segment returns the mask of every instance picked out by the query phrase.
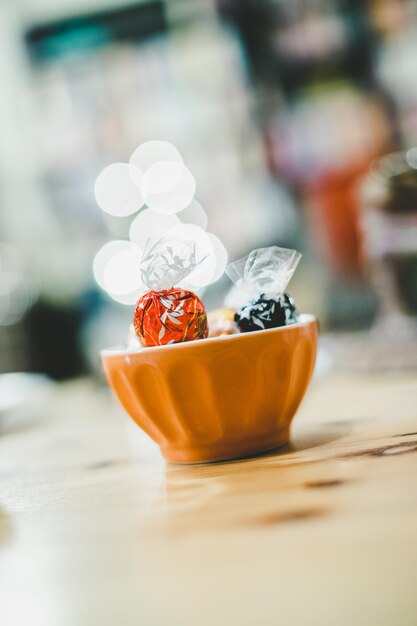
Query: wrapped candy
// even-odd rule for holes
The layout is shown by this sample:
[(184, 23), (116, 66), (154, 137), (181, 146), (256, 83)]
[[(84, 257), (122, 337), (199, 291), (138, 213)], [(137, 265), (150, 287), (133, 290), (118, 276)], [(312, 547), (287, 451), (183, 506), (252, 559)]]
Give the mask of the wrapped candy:
[(208, 333), (209, 337), (217, 337), (227, 335), (236, 334), (239, 330), (234, 321), (235, 310), (230, 308), (223, 307), (223, 308), (214, 309), (208, 313)]
[(173, 238), (163, 237), (155, 243), (148, 244), (143, 256), (141, 267), (141, 277), (143, 284), (150, 289), (138, 299), (135, 311), (133, 322), (136, 333), (143, 346), (165, 345), (175, 343), (206, 338), (208, 334), (207, 317), (204, 306), (196, 294), (184, 288), (172, 286), (178, 285), (195, 270), (201, 261), (197, 262), (195, 256), (195, 243), (187, 242)]
[(298, 321), (298, 312), (291, 296), (285, 292), (286, 287), (294, 272), (301, 257), (299, 253), (293, 250), (273, 246), (255, 250), (245, 257), (227, 266), (226, 272), (236, 286), (242, 301), (246, 302), (235, 314), (234, 320), (241, 332), (248, 332), (287, 325)]
[(204, 338), (208, 336), (207, 318), (203, 303), (193, 292), (178, 288), (173, 288), (168, 290), (150, 291), (144, 294), (138, 301), (134, 315), (134, 324), (135, 330), (143, 345), (148, 346), (169, 344)]
[(298, 313), (293, 299), (289, 294), (285, 293), (274, 299), (268, 299), (262, 296), (246, 305), (241, 308), (235, 315), (235, 321), (241, 332), (250, 332), (250, 331), (277, 327), (287, 325), (298, 321)]

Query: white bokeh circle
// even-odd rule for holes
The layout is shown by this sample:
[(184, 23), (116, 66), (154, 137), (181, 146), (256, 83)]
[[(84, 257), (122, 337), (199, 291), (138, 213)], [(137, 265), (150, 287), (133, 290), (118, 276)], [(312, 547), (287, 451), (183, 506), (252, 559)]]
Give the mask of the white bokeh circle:
[(165, 141), (153, 140), (141, 144), (132, 154), (129, 160), (130, 165), (139, 169), (144, 174), (154, 165), (159, 162), (166, 162), (183, 164), (183, 160), (181, 155), (174, 145)]
[(162, 194), (175, 188), (180, 181), (184, 173), (185, 166), (182, 162), (168, 161), (164, 160), (153, 164), (147, 169), (142, 178), (140, 184), (141, 191), (143, 195), (158, 194)]
[(417, 169), (417, 147), (412, 147), (407, 151), (406, 156), (406, 160), (409, 166), (415, 169)]
[(149, 193), (146, 188), (142, 188), (144, 200), (148, 207), (161, 214), (174, 214), (186, 208), (193, 200), (196, 188), (196, 183), (194, 178), (190, 171), (186, 166), (182, 166), (182, 172), (180, 178), (174, 186), (166, 191), (159, 193)]
[(190, 224), (180, 224), (169, 229), (165, 234), (166, 237), (182, 240), (186, 243), (193, 241), (195, 244), (195, 250), (197, 266), (178, 286), (188, 289), (203, 287), (210, 283), (213, 275), (215, 274), (217, 262), (215, 257), (214, 246), (211, 236), (198, 226)]
[(227, 251), (217, 236), (210, 233), (205, 233), (206, 236), (210, 243), (211, 248), (206, 257), (196, 269), (186, 279), (188, 282), (189, 288), (194, 291), (202, 287), (206, 287), (220, 279), (224, 272), (228, 259)]
[(94, 278), (101, 288), (110, 294), (120, 296), (125, 295), (142, 288), (142, 284), (140, 278), (140, 263), (143, 253), (141, 248), (130, 241), (122, 240), (113, 240), (103, 245), (94, 258), (93, 267)]
[[(133, 214), (141, 208), (144, 202), (142, 193), (138, 185), (133, 182), (131, 174), (132, 170), (131, 166), (126, 163), (113, 163), (102, 170), (98, 176), (95, 183), (95, 194), (96, 200), (101, 209), (107, 213), (114, 216), (123, 217)], [(137, 180), (141, 179), (142, 175), (140, 170), (135, 167), (133, 167)]]
[(128, 294), (140, 288), (141, 284), (140, 275), (140, 264), (142, 252), (138, 247), (132, 246), (131, 248), (120, 251), (109, 259), (103, 271), (103, 281), (105, 290), (110, 294), (120, 296)]
[(205, 232), (208, 220), (206, 212), (195, 199), (196, 181), (174, 145), (163, 141), (149, 141), (138, 147), (133, 153), (128, 163), (115, 163), (105, 168), (96, 179), (95, 193), (98, 204), (106, 213), (121, 217), (131, 215), (137, 211), (146, 203), (147, 207), (132, 221), (129, 232), (130, 241), (116, 240), (107, 243), (97, 252), (93, 265), (94, 276), (97, 282), (113, 299), (122, 304), (133, 305), (146, 289), (140, 278), (140, 264), (144, 250), (150, 241), (155, 241), (162, 237), (177, 239), (187, 244), (194, 241), (197, 267), (178, 285), (198, 292), (220, 278), (227, 263), (227, 252), (217, 236)]
[(115, 301), (123, 305), (130, 306), (135, 305), (140, 297), (146, 291), (146, 287), (144, 285), (138, 289), (130, 293), (121, 295), (112, 293), (108, 295)]
[(144, 172), (154, 164), (160, 161), (172, 161), (182, 163), (183, 161), (182, 156), (174, 145), (166, 141), (156, 140), (151, 140), (141, 144), (131, 155), (129, 162), (137, 167)]
[(93, 263), (93, 271), (94, 277), (99, 286), (104, 289), (104, 282), (103, 278), (106, 265), (112, 257), (121, 251), (127, 249), (126, 243), (131, 245), (131, 243), (124, 240), (113, 240), (106, 243), (99, 249), (94, 258)]
[(208, 217), (206, 212), (201, 205), (197, 200), (193, 199), (191, 203), (184, 209), (178, 214), (178, 218), (182, 221), (180, 222), (196, 225), (205, 230), (207, 229), (208, 221)]
[(213, 234), (209, 234), (213, 247), (214, 257), (216, 261), (214, 272), (210, 280), (210, 283), (213, 283), (220, 279), (224, 273), (226, 266), (228, 262), (228, 254), (226, 249), (221, 241), (217, 236)]
[(180, 221), (176, 215), (163, 215), (150, 209), (145, 209), (135, 217), (130, 226), (129, 235), (131, 241), (139, 246), (139, 247), (144, 248), (149, 240), (154, 240), (164, 235), (166, 231), (180, 223)]

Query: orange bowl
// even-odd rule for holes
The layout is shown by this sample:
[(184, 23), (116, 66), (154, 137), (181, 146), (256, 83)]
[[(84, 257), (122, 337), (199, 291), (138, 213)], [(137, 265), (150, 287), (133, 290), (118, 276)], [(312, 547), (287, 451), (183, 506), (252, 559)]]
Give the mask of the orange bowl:
[(318, 333), (316, 320), (311, 316), (303, 315), (299, 323), (279, 328), (136, 350), (106, 350), (102, 352), (102, 361), (107, 379), (125, 409), (135, 422), (158, 444), (167, 460), (180, 463), (209, 462), (237, 458), (270, 450), (283, 445), (288, 441), (290, 423), (304, 395), (314, 368)]

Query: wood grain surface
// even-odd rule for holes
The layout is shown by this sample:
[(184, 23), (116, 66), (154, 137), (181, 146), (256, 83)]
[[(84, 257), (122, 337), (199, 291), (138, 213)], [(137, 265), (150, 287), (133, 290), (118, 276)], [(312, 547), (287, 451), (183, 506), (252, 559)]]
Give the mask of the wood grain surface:
[(40, 421), (0, 435), (0, 625), (7, 626), (254, 626), (284, 625), (357, 626), (417, 626), (417, 374), (333, 374), (314, 382), (294, 422), (291, 446), (274, 454), (225, 464), (184, 467), (164, 464), (157, 449), (121, 411), (106, 390), (86, 380), (60, 386)]

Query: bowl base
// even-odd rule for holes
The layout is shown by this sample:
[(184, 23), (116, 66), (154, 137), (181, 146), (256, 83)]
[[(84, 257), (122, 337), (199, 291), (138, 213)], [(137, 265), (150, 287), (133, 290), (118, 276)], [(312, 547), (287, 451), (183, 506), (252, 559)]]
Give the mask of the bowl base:
[(166, 447), (161, 447), (161, 451), (166, 460), (175, 464), (202, 464), (223, 462), (250, 457), (269, 452), (282, 447), (288, 443), (289, 439), (289, 429), (285, 429), (277, 432), (264, 438), (254, 441), (247, 440), (240, 442), (231, 442), (229, 446), (212, 444), (211, 446), (201, 447), (189, 447), (177, 448), (168, 446)]

